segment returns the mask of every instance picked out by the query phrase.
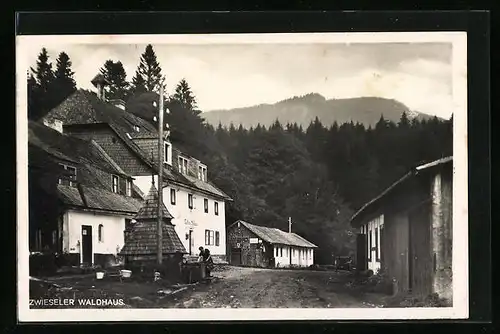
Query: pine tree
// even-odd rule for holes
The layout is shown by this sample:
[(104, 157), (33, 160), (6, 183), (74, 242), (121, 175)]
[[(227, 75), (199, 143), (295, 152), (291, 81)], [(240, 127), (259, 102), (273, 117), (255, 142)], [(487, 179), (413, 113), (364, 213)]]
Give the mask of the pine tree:
[(126, 72), (121, 61), (115, 62), (111, 60), (107, 60), (103, 66), (100, 71), (104, 76), (110, 83), (107, 87), (107, 95), (109, 99), (119, 99), (126, 100), (129, 88), (129, 84), (126, 79)]
[(182, 79), (178, 84), (176, 87), (175, 92), (171, 99), (173, 99), (179, 102), (182, 107), (188, 110), (194, 110), (197, 106), (196, 99), (189, 85), (185, 79)]
[[(134, 82), (134, 85), (140, 85), (142, 81), (147, 92), (160, 92), (160, 86), (162, 83), (162, 77), (161, 68), (156, 55), (153, 48), (151, 44), (147, 44), (145, 51), (141, 56), (139, 65), (136, 74), (136, 82)], [(142, 80), (138, 78), (142, 76)]]
[(35, 75), (36, 85), (36, 96), (37, 94), (36, 102), (37, 106), (33, 111), (32, 115), (31, 115), (33, 119), (37, 119), (44, 116), (50, 109), (54, 107), (54, 97), (50, 95), (50, 91), (52, 87), (54, 80), (54, 73), (52, 69), (52, 65), (49, 61), (49, 57), (46, 49), (42, 47), (42, 49), (38, 56), (35, 69), (31, 69)]
[(144, 79), (140, 73), (139, 70), (136, 70), (134, 77), (133, 76), (128, 96), (129, 95), (130, 96), (138, 95), (147, 91), (146, 86), (145, 80)]
[(38, 85), (33, 75), (33, 70), (31, 69), (27, 74), (27, 80), (28, 110), (28, 118), (31, 119), (36, 119), (39, 112), (37, 110), (39, 102), (38, 101), (39, 97), (38, 96)]
[(58, 57), (56, 61), (56, 69), (54, 73), (54, 80), (52, 85), (50, 94), (53, 95), (54, 101), (54, 107), (60, 103), (65, 99), (71, 94), (76, 91), (76, 83), (73, 77), (74, 73), (71, 69), (72, 63), (69, 57), (65, 52), (61, 52)]

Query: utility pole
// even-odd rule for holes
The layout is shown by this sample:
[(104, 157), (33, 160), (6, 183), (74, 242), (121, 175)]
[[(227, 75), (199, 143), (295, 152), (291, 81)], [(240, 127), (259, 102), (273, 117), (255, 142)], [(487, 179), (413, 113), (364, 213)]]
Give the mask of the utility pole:
[(163, 234), (162, 208), (163, 200), (163, 171), (164, 159), (163, 155), (164, 145), (163, 131), (164, 123), (163, 125), (164, 108), (163, 85), (164, 79), (162, 79), (160, 87), (159, 98), (158, 130), (158, 208), (157, 235), (157, 261), (159, 265), (162, 265), (163, 255), (162, 248)]

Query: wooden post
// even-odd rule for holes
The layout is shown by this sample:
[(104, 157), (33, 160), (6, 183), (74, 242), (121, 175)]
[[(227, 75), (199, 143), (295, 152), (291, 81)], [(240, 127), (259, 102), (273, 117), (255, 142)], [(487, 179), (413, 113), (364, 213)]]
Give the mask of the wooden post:
[(163, 262), (162, 245), (163, 238), (162, 221), (162, 210), (163, 198), (162, 194), (163, 186), (163, 159), (164, 161), (163, 152), (164, 148), (163, 127), (164, 126), (163, 121), (164, 108), (163, 97), (163, 79), (160, 86), (159, 100), (158, 135), (158, 208), (157, 235), (157, 261), (160, 266)]

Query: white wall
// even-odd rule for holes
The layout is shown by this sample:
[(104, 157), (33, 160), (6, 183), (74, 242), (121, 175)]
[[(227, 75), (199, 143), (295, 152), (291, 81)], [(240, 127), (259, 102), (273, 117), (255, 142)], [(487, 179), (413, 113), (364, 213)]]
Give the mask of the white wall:
[[(92, 226), (92, 241), (93, 254), (112, 254), (116, 255), (118, 251), (120, 251), (124, 244), (125, 217), (110, 215), (106, 215), (89, 212), (73, 211), (68, 211), (64, 214), (63, 221), (63, 248), (70, 253), (80, 253), (80, 262), (82, 262), (81, 246), (82, 234), (82, 225), (88, 225)], [(103, 237), (102, 241), (98, 241), (98, 225), (103, 224)]]
[[(273, 249), (276, 266), (281, 267), (289, 267), (290, 264), (298, 266), (305, 267), (312, 265), (314, 262), (314, 253), (313, 249), (300, 248), (294, 247), (274, 245)], [(283, 248), (283, 256), (281, 256), (281, 248)], [(291, 255), (291, 261), (289, 260)]]
[[(380, 255), (381, 250), (380, 243), (380, 229), (382, 225), (383, 227), (384, 221), (384, 217), (385, 216), (381, 215), (376, 218), (361, 227), (361, 233), (367, 235), (367, 244), (369, 241), (369, 235), (371, 235), (372, 244), (367, 246), (367, 253), (368, 251), (367, 257), (370, 253), (372, 259), (368, 260), (368, 269), (373, 271), (375, 273), (380, 270), (381, 265), (380, 261), (377, 261), (377, 258), (380, 259)], [(377, 250), (371, 250), (372, 247), (375, 247), (375, 245), (378, 245)], [(377, 240), (376, 240), (376, 235), (375, 231), (377, 228), (379, 232), (378, 231)]]
[[(209, 249), (212, 255), (226, 255), (226, 239), (225, 216), (225, 203), (212, 197), (178, 186), (171, 186), (163, 188), (163, 201), (168, 210), (173, 216), (172, 222), (175, 226), (175, 230), (189, 253), (189, 240), (186, 240), (186, 235), (192, 228), (192, 254), (197, 255), (199, 246)], [(146, 196), (151, 188), (151, 176), (134, 176), (134, 182)], [(205, 229), (214, 231), (214, 242), (215, 240), (215, 231), (219, 231), (219, 246), (211, 245), (205, 245)], [(172, 187), (176, 192), (176, 205), (171, 205), (170, 190)], [(193, 194), (193, 209), (188, 208), (188, 194)], [(204, 199), (208, 198), (208, 213), (204, 213)], [(214, 212), (214, 202), (218, 201), (218, 216)], [(157, 176), (155, 176), (155, 185), (158, 185)]]

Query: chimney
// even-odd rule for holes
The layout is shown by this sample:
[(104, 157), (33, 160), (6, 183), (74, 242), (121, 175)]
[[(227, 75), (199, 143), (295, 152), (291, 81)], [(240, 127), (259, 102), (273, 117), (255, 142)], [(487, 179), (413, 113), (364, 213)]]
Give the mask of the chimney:
[(97, 89), (97, 94), (98, 98), (104, 101), (105, 101), (105, 86), (109, 84), (109, 83), (102, 74), (98, 73), (91, 81), (91, 82)]
[(114, 105), (114, 106), (119, 108), (123, 110), (126, 110), (126, 106), (125, 102), (121, 99), (113, 99), (108, 102)]
[(288, 222), (289, 226), (288, 233), (292, 233), (291, 227), (292, 229), (292, 224), (291, 217), (289, 217)]

